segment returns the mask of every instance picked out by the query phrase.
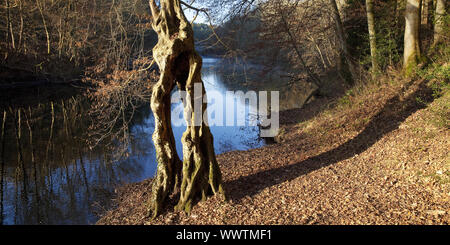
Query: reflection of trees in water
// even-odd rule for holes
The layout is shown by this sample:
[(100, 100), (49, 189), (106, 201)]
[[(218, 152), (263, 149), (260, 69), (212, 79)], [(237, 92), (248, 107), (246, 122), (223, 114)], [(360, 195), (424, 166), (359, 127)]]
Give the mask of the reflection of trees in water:
[[(252, 88), (245, 83), (245, 82), (257, 80), (257, 74), (250, 71), (256, 66), (247, 63), (245, 66), (239, 64), (243, 63), (230, 62), (222, 59), (221, 60), (213, 59), (213, 62), (204, 64), (202, 70), (202, 74), (205, 85), (213, 90), (218, 90), (224, 97), (227, 90), (236, 92), (240, 90), (245, 92)], [(258, 124), (258, 115), (251, 114), (246, 112), (246, 126), (234, 126), (225, 131), (220, 130), (216, 130), (216, 126), (212, 126), (211, 129), (214, 135), (215, 143), (218, 147), (216, 147), (216, 153), (218, 154), (234, 150), (244, 150), (264, 146), (264, 140), (259, 137), (259, 126), (249, 126)], [(226, 107), (234, 110), (231, 104)], [(234, 98), (237, 100), (233, 103), (238, 103), (239, 98)], [(270, 93), (268, 98), (270, 102)]]
[(246, 150), (255, 148), (263, 146), (265, 144), (263, 139), (259, 137), (259, 128), (256, 126), (251, 127), (249, 126), (242, 126), (240, 127), (236, 127), (233, 131), (235, 135), (230, 135), (230, 132), (224, 132), (223, 135), (215, 134), (215, 144), (217, 144), (216, 150), (216, 154), (219, 154), (235, 150)]
[(279, 91), (280, 97), (280, 110), (284, 110), (296, 108), (301, 108), (305, 103), (311, 93), (316, 90), (316, 86), (312, 83), (308, 82), (306, 78), (302, 79), (295, 83), (292, 83), (291, 78), (288, 73), (275, 69), (272, 73), (264, 74), (262, 71), (264, 67), (260, 65), (242, 61), (238, 62), (222, 59), (213, 66), (207, 64), (203, 71), (203, 76), (214, 76), (215, 79), (219, 80), (224, 87), (223, 89), (237, 91), (235, 90), (249, 91), (247, 90), (264, 91)]
[[(73, 97), (66, 100), (43, 103), (30, 107), (7, 108), (1, 111), (0, 123), (1, 135), (0, 141), (1, 185), (1, 214), (0, 219), (3, 224), (82, 224), (96, 221), (95, 214), (107, 206), (115, 187), (125, 179), (134, 179), (142, 173), (142, 166), (137, 163), (136, 154), (144, 154), (149, 148), (148, 139), (144, 140), (145, 136), (138, 132), (138, 141), (132, 140), (129, 149), (133, 153), (133, 157), (119, 161), (113, 157), (115, 143), (100, 145), (92, 149), (87, 147), (88, 133), (91, 123), (90, 118), (86, 116), (87, 102), (80, 97)], [(143, 124), (149, 113), (142, 109), (142, 113), (136, 114), (136, 120), (132, 123)]]
[(5, 151), (5, 139), (4, 135), (5, 131), (6, 111), (4, 111), (3, 114), (1, 127), (0, 138), (0, 142), (1, 146), (0, 151), (0, 225), (4, 224), (3, 223), (4, 215), (3, 216), (4, 210), (4, 175), (5, 163), (4, 159)]
[[(8, 224), (82, 224), (96, 222), (96, 214), (106, 208), (115, 187), (126, 182), (139, 181), (152, 175), (154, 159), (154, 148), (151, 139), (154, 123), (149, 106), (145, 105), (136, 109), (126, 137), (130, 139), (125, 154), (117, 158), (116, 149), (122, 147), (122, 141), (107, 139), (91, 149), (90, 146), (92, 123), (103, 124), (91, 118), (89, 113), (90, 103), (81, 97), (68, 97), (62, 100), (54, 98), (53, 102), (39, 103), (30, 106), (23, 104), (15, 107), (0, 109), (0, 121), (5, 112), (4, 137), (0, 137), (0, 149), (1, 177), (2, 182), (0, 207), (2, 211), (1, 222)], [(234, 127), (214, 134), (217, 154), (232, 150), (242, 150), (258, 147), (264, 144), (258, 137), (258, 127)], [(227, 89), (221, 74), (211, 71), (217, 75), (213, 85), (221, 86), (220, 91)], [(1, 154), (3, 146), (5, 154)]]
[(246, 149), (256, 148), (261, 146), (264, 145), (264, 141), (263, 139), (259, 137), (260, 130), (259, 126), (256, 126), (252, 127), (240, 127), (240, 130), (246, 132), (242, 134), (249, 135), (255, 136), (253, 137), (248, 137), (246, 138), (242, 141), (244, 146), (246, 147)]

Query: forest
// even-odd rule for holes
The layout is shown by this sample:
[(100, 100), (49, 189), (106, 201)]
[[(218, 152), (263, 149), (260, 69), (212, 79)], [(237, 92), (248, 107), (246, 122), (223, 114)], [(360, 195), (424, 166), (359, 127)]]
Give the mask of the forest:
[(42, 224), (153, 225), (274, 225), (325, 224), (329, 225), (414, 224), (450, 224), (450, 45), (450, 17), (447, 0), (3, 0), (0, 7), (0, 225)]

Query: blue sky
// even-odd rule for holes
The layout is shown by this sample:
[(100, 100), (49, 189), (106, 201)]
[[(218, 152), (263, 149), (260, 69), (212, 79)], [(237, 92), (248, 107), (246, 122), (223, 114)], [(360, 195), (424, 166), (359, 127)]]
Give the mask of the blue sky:
[[(197, 12), (190, 9), (186, 8), (185, 7), (184, 12), (186, 17), (190, 22), (193, 19), (196, 13)], [(195, 21), (195, 23), (208, 23), (208, 20), (204, 13), (199, 13)]]

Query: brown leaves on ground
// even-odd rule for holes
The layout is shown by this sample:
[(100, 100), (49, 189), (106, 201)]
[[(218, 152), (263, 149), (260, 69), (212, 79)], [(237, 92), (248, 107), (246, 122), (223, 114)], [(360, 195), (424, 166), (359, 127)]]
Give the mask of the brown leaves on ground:
[[(218, 156), (229, 201), (213, 197), (196, 205), (190, 215), (180, 212), (173, 212), (170, 204), (165, 213), (152, 221), (147, 217), (145, 205), (148, 196), (149, 180), (122, 188), (116, 208), (106, 213), (97, 224), (450, 224), (450, 161), (448, 151), (450, 147), (449, 129), (432, 123), (433, 109), (437, 104), (449, 101), (450, 93), (445, 92), (443, 96), (435, 99), (425, 80), (409, 82), (398, 81), (367, 86), (355, 95), (349, 95), (344, 99), (337, 100), (337, 105), (306, 121), (302, 121), (302, 110), (289, 114), (290, 122), (285, 122), (280, 143), (253, 150), (229, 152)], [(308, 118), (311, 108), (305, 108), (303, 112), (307, 112), (304, 118)], [(299, 123), (292, 123), (293, 114)]]

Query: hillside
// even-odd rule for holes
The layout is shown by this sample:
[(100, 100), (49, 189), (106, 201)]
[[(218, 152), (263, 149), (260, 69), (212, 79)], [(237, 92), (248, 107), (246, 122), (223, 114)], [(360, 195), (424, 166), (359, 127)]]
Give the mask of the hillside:
[(217, 156), (223, 175), (225, 189), (228, 195), (228, 202), (213, 197), (195, 206), (190, 215), (180, 212), (173, 212), (173, 200), (162, 215), (151, 221), (147, 214), (146, 203), (148, 199), (151, 180), (125, 186), (118, 190), (116, 208), (106, 213), (97, 224), (450, 224), (450, 218), (450, 136), (449, 111), (450, 93), (448, 83), (449, 64), (445, 63), (428, 69), (409, 79), (400, 78), (398, 70), (392, 70), (378, 79), (365, 85), (356, 86), (341, 97), (330, 102), (319, 98), (301, 110), (293, 110), (281, 113), (282, 129), (274, 144), (254, 150), (229, 152)]

